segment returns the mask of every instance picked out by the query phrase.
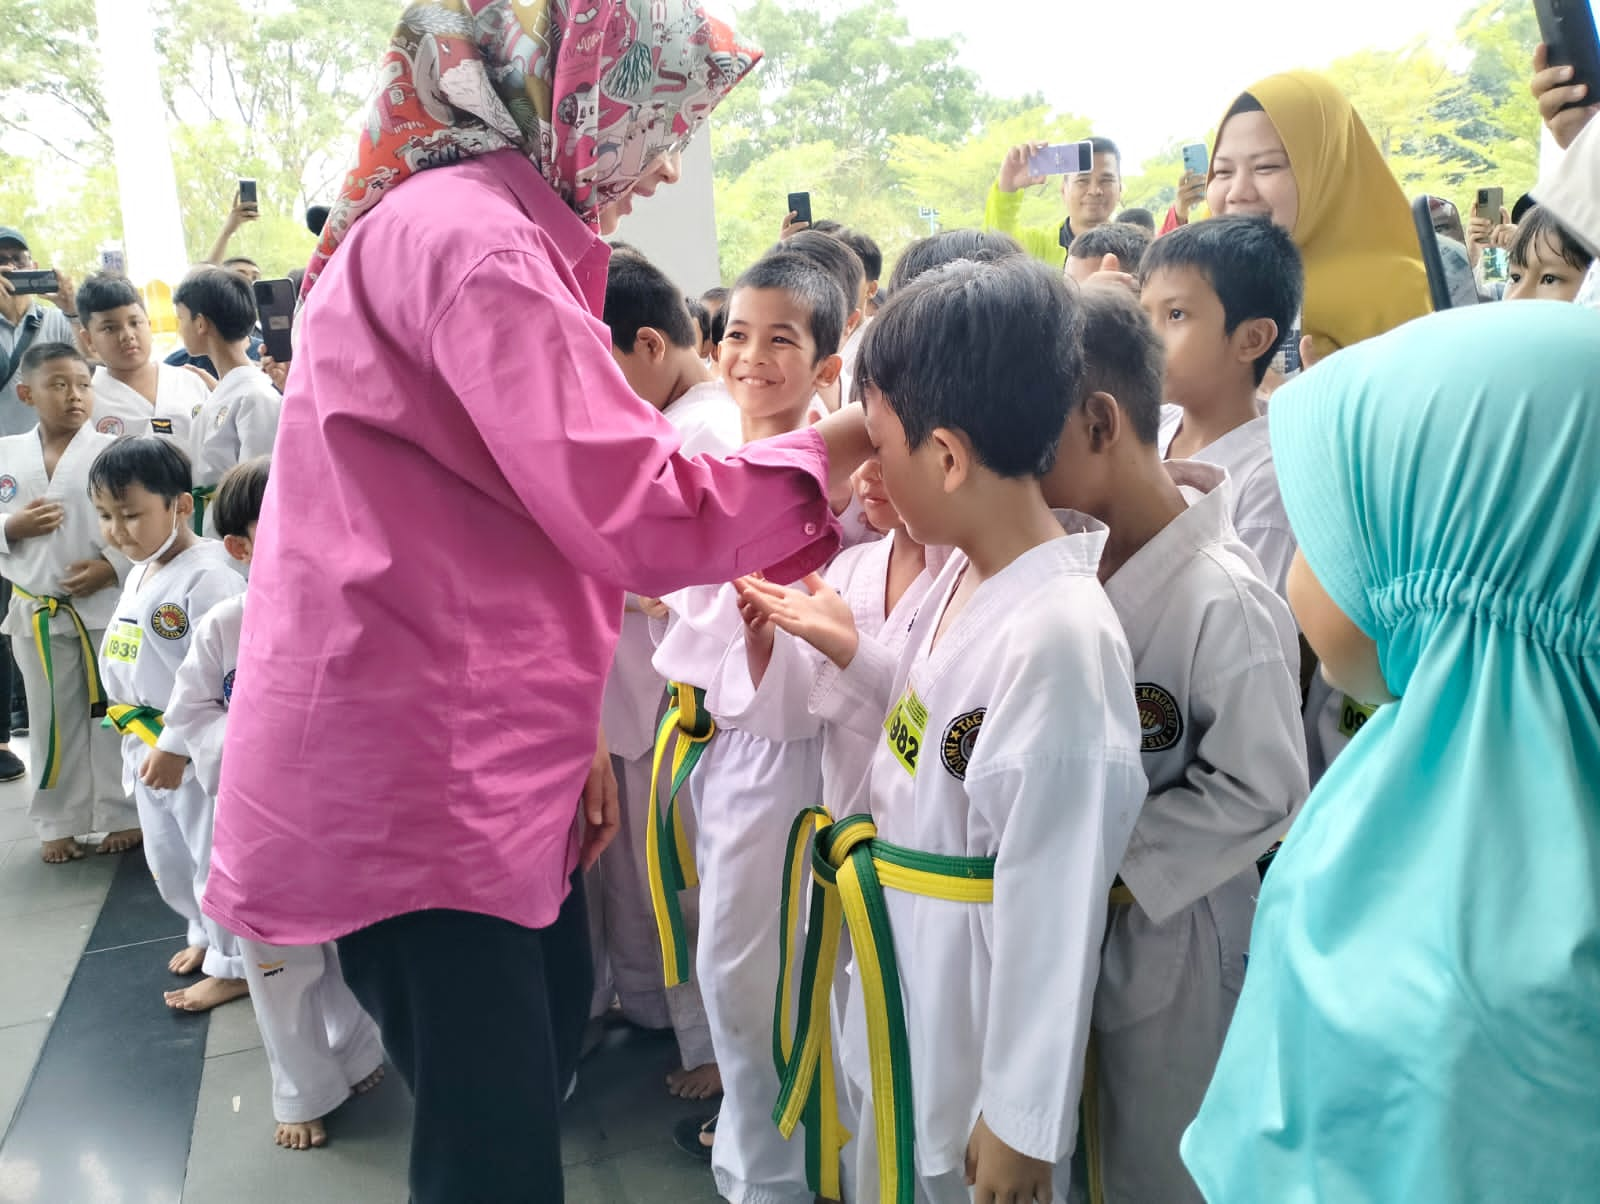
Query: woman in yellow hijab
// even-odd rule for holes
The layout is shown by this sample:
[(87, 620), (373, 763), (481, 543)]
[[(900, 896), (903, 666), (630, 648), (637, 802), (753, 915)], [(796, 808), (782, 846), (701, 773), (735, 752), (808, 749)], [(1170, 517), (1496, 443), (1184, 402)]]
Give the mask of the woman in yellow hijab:
[(1320, 356), (1387, 331), (1430, 310), (1426, 277), (1406, 198), (1361, 119), (1343, 93), (1326, 77), (1305, 70), (1274, 75), (1251, 87), (1233, 103), (1218, 129), (1206, 197), (1212, 214), (1265, 214), (1290, 232), (1304, 259), (1306, 284), (1302, 327)]

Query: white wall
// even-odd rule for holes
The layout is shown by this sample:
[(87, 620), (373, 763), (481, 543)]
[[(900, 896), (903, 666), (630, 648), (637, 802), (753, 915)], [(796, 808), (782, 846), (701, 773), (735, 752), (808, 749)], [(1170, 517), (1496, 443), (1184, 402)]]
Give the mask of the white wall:
[(720, 283), (713, 192), (713, 176), (709, 129), (703, 127), (683, 154), (682, 177), (676, 184), (658, 189), (653, 197), (637, 199), (633, 213), (623, 220), (615, 237), (636, 247), (658, 266), (688, 295), (697, 295)]

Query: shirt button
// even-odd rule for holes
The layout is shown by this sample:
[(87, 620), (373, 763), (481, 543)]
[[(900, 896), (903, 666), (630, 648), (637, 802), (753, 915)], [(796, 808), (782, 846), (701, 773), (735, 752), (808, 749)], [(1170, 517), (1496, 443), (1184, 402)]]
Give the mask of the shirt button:
[(809, 522), (804, 525), (804, 534), (809, 537), (814, 537), (818, 532), (817, 524)]

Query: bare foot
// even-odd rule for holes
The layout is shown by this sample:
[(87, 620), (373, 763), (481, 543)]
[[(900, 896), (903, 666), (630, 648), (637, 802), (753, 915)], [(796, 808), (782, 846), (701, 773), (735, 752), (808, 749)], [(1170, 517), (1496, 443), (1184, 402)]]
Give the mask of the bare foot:
[(41, 842), (41, 859), (47, 864), (62, 864), (83, 858), (85, 854), (83, 847), (72, 836)]
[(138, 847), (142, 844), (142, 831), (138, 827), (108, 833), (97, 848), (100, 855), (122, 853)]
[(380, 1065), (374, 1072), (354, 1085), (351, 1090), (355, 1094), (359, 1095), (367, 1093), (376, 1087), (383, 1081), (386, 1072), (384, 1066)]
[(206, 947), (202, 945), (191, 945), (177, 953), (169, 962), (169, 971), (177, 975), (189, 975), (199, 971), (203, 963)]
[(670, 1094), (683, 1099), (692, 1100), (707, 1099), (722, 1092), (722, 1082), (717, 1064), (713, 1062), (691, 1069), (679, 1069), (671, 1072), (665, 1077)]
[(322, 1120), (318, 1119), (303, 1123), (281, 1123), (277, 1125), (275, 1141), (278, 1146), (288, 1149), (299, 1150), (324, 1147), (327, 1141), (325, 1128)]
[(191, 986), (164, 993), (165, 1001), (170, 1008), (192, 1012), (206, 1011), (248, 994), (248, 985), (245, 979), (225, 979), (208, 977)]

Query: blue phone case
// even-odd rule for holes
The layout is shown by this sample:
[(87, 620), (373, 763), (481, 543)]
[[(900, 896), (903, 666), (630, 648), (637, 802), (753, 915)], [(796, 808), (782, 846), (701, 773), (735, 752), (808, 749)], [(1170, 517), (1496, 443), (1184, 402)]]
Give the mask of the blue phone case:
[(1204, 176), (1209, 174), (1210, 156), (1204, 144), (1190, 144), (1183, 148), (1183, 160), (1185, 172), (1189, 174)]

